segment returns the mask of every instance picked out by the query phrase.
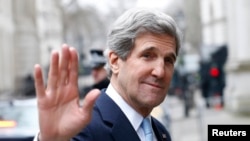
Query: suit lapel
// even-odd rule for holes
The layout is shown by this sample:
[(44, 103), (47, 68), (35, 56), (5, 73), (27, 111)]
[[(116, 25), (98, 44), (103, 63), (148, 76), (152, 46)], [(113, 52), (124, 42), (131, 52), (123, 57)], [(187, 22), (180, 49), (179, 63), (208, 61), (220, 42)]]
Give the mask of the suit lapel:
[(104, 122), (107, 123), (108, 127), (110, 128), (111, 134), (114, 137), (114, 141), (130, 141), (128, 140), (136, 141), (140, 141), (140, 140), (136, 132), (131, 124), (125, 115), (114, 101), (109, 97), (107, 95), (103, 90), (101, 95), (100, 95), (99, 99), (96, 104), (97, 104), (98, 109), (100, 110), (100, 115), (101, 113)]
[(158, 125), (157, 127), (157, 123), (155, 119), (153, 117), (152, 120), (153, 118), (152, 122), (152, 126), (157, 139), (157, 141), (171, 141), (170, 137), (169, 139), (169, 135), (165, 130), (165, 132), (161, 129), (160, 129)]
[[(117, 121), (112, 129), (112, 134), (115, 140), (116, 141), (128, 141), (132, 140), (133, 141), (140, 141), (140, 139), (137, 134), (133, 127), (132, 126), (126, 118), (126, 120), (122, 119), (124, 120), (118, 120), (118, 123)], [(119, 122), (119, 121), (123, 121), (124, 122)]]

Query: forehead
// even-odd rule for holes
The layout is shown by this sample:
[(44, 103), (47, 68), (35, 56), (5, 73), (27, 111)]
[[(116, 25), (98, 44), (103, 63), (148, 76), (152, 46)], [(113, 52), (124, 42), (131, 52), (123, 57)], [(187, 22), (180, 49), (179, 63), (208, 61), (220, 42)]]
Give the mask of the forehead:
[(176, 56), (176, 42), (175, 38), (167, 34), (163, 34), (147, 33), (143, 33), (145, 34), (141, 34), (136, 37), (134, 46), (134, 50), (141, 50), (141, 51), (149, 49), (150, 50), (154, 50), (154, 49), (158, 50), (163, 53), (166, 52), (173, 52)]

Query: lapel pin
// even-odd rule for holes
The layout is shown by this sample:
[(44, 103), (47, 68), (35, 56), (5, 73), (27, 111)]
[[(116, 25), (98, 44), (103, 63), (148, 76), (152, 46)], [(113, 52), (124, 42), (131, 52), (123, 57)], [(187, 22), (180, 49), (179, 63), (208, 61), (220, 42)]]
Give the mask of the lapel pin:
[(167, 138), (166, 134), (162, 134), (162, 136), (165, 140)]

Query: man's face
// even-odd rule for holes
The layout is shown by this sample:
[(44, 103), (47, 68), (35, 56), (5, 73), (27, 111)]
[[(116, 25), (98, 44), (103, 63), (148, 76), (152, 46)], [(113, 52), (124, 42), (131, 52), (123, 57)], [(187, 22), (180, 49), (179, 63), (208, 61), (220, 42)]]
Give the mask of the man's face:
[(166, 35), (161, 35), (149, 33), (140, 35), (136, 38), (135, 42), (135, 46), (131, 53), (128, 57), (126, 61), (124, 61), (119, 58), (117, 61), (118, 66), (118, 70), (115, 74), (117, 83), (114, 85), (123, 98), (134, 108), (142, 114), (143, 113), (148, 114), (153, 108), (161, 103), (164, 99), (167, 93), (168, 88), (171, 80), (174, 68), (174, 64), (176, 60), (176, 43), (174, 38), (170, 36)]
[(107, 77), (107, 73), (104, 67), (102, 66), (98, 67), (97, 67), (91, 70), (93, 71), (91, 73), (94, 80), (95, 85), (97, 83), (98, 83), (103, 80)]

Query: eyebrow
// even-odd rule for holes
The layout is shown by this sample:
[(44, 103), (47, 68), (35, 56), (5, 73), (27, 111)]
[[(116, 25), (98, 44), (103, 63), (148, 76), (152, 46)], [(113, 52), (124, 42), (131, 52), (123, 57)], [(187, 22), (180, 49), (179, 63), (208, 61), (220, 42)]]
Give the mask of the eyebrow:
[[(150, 47), (146, 47), (141, 51), (144, 52), (148, 51), (159, 50), (157, 48), (153, 46), (148, 46)], [(166, 52), (168, 53), (163, 56), (169, 56), (175, 60), (176, 60), (176, 53), (170, 52)]]

